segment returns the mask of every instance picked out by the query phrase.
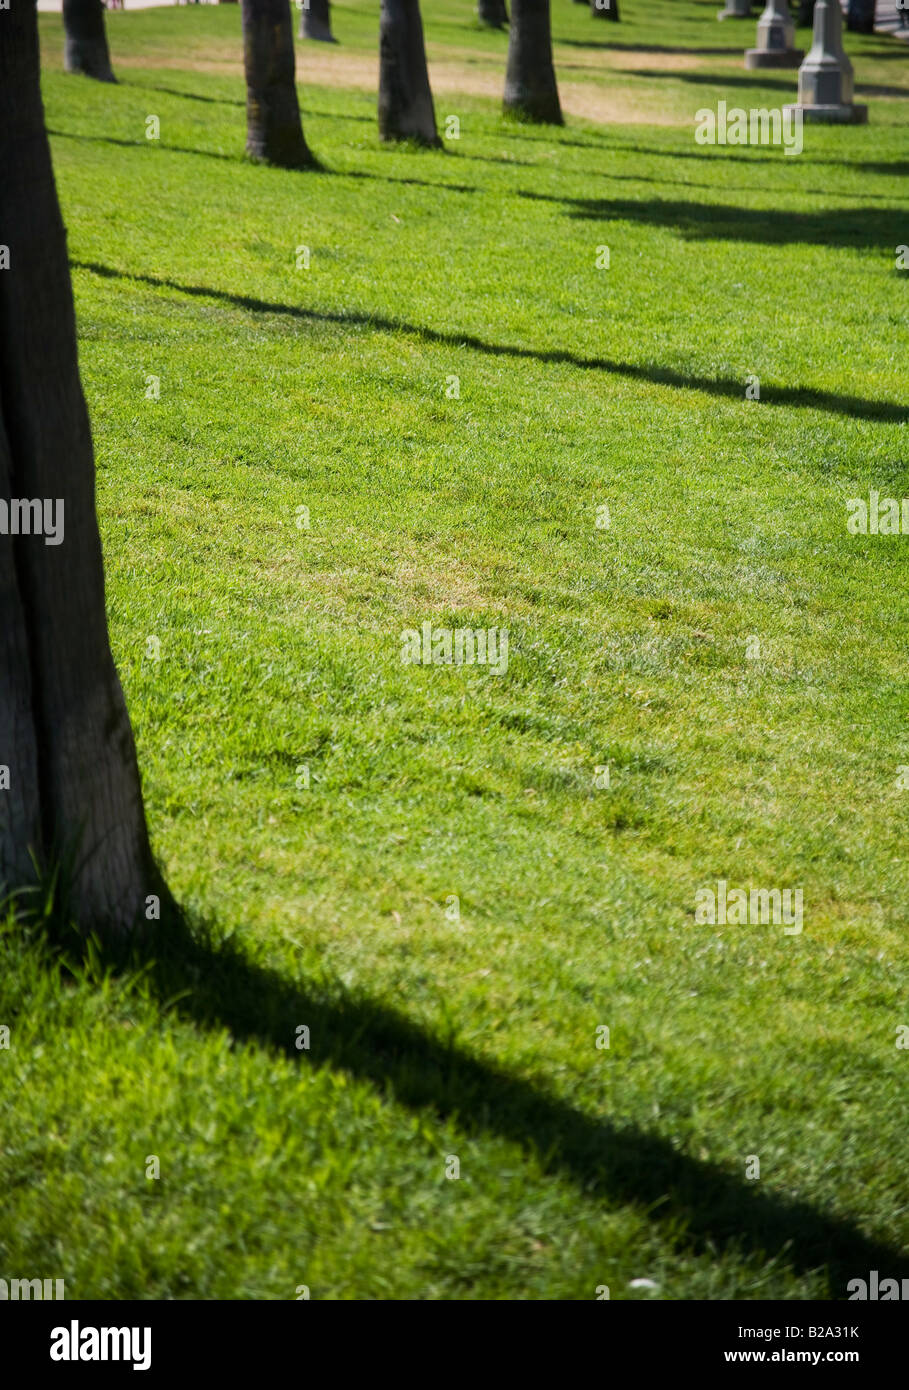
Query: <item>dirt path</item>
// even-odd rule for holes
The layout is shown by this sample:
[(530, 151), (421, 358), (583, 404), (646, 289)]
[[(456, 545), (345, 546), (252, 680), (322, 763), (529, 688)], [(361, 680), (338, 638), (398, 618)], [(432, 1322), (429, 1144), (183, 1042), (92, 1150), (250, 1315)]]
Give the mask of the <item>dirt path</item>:
[[(566, 77), (556, 62), (561, 102), (564, 114), (600, 123), (673, 125), (685, 123), (664, 108), (659, 95), (645, 90), (632, 93), (627, 85), (612, 93), (596, 83)], [(297, 77), (302, 86), (324, 86), (376, 92), (378, 81), (378, 56), (298, 44), (297, 48)], [(490, 62), (429, 56), (430, 82), (439, 107), (438, 97), (464, 95), (500, 100), (504, 82), (504, 52), (501, 68)], [(227, 48), (198, 59), (190, 53), (164, 57), (150, 53), (139, 55), (116, 54), (116, 66), (121, 69), (165, 69), (244, 77), (240, 52), (233, 58)], [(573, 57), (567, 66), (575, 70), (596, 67), (595, 61), (579, 63)], [(619, 55), (624, 61), (601, 66), (625, 67), (630, 57), (639, 62), (640, 55)], [(688, 59), (679, 54), (683, 66), (691, 66)], [(451, 113), (438, 109), (439, 118)]]

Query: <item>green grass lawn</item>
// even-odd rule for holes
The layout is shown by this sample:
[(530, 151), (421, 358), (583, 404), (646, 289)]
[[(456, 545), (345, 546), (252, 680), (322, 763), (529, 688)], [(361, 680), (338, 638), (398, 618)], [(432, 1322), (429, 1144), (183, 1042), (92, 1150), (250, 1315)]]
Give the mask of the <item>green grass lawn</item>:
[[(516, 127), (499, 117), (506, 37), (478, 29), (470, 0), (425, 0), (424, 16), (439, 119), (458, 115), (462, 134), (438, 154), (380, 147), (368, 74), (377, 48), (374, 5), (334, 5), (338, 50), (297, 44), (305, 134), (327, 171), (297, 175), (247, 163), (237, 5), (108, 14), (116, 88), (62, 75), (60, 16), (41, 16), (46, 111), (73, 269), (83, 379), (93, 421), (112, 639), (137, 738), (154, 849), (199, 938), (196, 954), (112, 975), (94, 953), (73, 973), (11, 921), (0, 934), (0, 1020), (11, 1032), (0, 1060), (0, 1276), (65, 1277), (68, 1298), (311, 1298), (597, 1298), (842, 1298), (849, 1278), (909, 1274), (905, 1111), (908, 1053), (895, 1045), (909, 1018), (907, 808), (907, 537), (847, 533), (847, 499), (909, 494), (909, 276), (895, 265), (908, 236), (909, 53), (895, 41), (847, 36), (867, 128), (805, 127), (805, 152), (696, 146), (693, 116), (704, 105), (778, 106), (794, 97), (795, 73), (744, 73), (754, 24), (716, 23), (719, 3), (624, 0), (618, 27), (554, 0), (555, 55), (568, 117), (565, 129)], [(401, 632), (424, 624), (508, 629), (509, 670), (402, 665)], [(804, 927), (698, 924), (694, 894), (715, 883), (804, 889)]]

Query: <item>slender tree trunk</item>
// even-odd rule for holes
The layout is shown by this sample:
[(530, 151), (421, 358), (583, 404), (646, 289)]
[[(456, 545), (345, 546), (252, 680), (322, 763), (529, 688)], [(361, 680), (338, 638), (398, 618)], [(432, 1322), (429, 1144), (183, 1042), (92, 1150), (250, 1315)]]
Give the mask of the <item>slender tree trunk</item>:
[(304, 5), (301, 15), (300, 37), (320, 41), (332, 43), (336, 42), (331, 31), (330, 4), (328, 0), (309, 0)]
[(247, 88), (247, 152), (252, 158), (286, 168), (316, 167), (317, 163), (304, 139), (295, 82), (295, 64), (292, 23), (289, 0), (242, 0), (242, 21), (245, 72)]
[(505, 83), (504, 111), (524, 120), (543, 123), (562, 124), (562, 117), (552, 55), (549, 0), (513, 0)]
[(487, 26), (495, 28), (502, 28), (508, 26), (509, 20), (505, 0), (478, 0), (477, 9), (478, 19)]
[(876, 16), (876, 0), (849, 0), (846, 26), (849, 31), (867, 34), (873, 34)]
[(410, 139), (429, 146), (441, 146), (436, 126), (433, 100), (429, 80), (419, 0), (381, 0), (378, 117), (380, 135), (383, 140)]
[[(133, 736), (108, 639), (102, 555), (94, 501), (94, 461), (90, 427), (78, 371), (75, 321), (64, 228), (56, 194), (40, 95), (37, 23), (35, 4), (15, 4), (0, 16), (0, 233), (5, 249), (0, 270), (0, 543), (0, 763), (9, 769), (8, 786), (0, 780), (0, 881), (9, 891), (33, 881), (32, 854), (43, 869), (59, 858), (72, 861), (70, 909), (83, 927), (124, 936), (144, 915), (146, 896), (161, 891), (149, 848)], [(36, 499), (45, 511), (40, 535), (34, 510), (27, 526), (12, 526), (13, 499)]]
[(66, 72), (83, 74), (102, 81), (116, 82), (111, 66), (104, 19), (104, 8), (100, 0), (63, 0), (63, 18), (65, 38), (64, 51), (64, 68)]
[(618, 22), (619, 20), (619, 9), (618, 0), (590, 0), (591, 13), (595, 17), (603, 18)]

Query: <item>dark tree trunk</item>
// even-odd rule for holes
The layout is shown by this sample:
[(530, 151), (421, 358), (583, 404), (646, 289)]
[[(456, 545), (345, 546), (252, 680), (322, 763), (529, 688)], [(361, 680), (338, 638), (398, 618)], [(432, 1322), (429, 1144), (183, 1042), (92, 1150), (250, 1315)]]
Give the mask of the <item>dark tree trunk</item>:
[(133, 736), (107, 632), (102, 552), (94, 504), (94, 461), (90, 427), (78, 371), (75, 321), (64, 228), (56, 194), (40, 94), (37, 26), (35, 4), (15, 4), (0, 18), (0, 235), (8, 251), (8, 268), (0, 270), (0, 485), (1, 515), (9, 511), (11, 499), (54, 499), (58, 543), (48, 545), (32, 519), (26, 534), (15, 535), (7, 517), (0, 531), (0, 760), (9, 770), (9, 790), (0, 789), (0, 883), (9, 891), (33, 882), (32, 853), (43, 871), (58, 861), (71, 864), (69, 908), (82, 927), (122, 936), (144, 918), (145, 896), (162, 892), (149, 849)]
[(618, 0), (590, 0), (590, 5), (592, 16), (619, 22), (619, 13)]
[(552, 55), (549, 0), (513, 0), (505, 83), (504, 111), (525, 120), (543, 123), (562, 124), (562, 117)]
[(381, 0), (378, 117), (380, 135), (383, 140), (414, 140), (429, 146), (442, 145), (437, 133), (432, 93), (430, 88), (419, 0)]
[(336, 42), (331, 31), (330, 7), (329, 0), (309, 0), (304, 5), (301, 16), (300, 37), (320, 41), (332, 43)]
[(796, 14), (796, 25), (799, 27), (806, 27), (813, 28), (813, 24), (815, 0), (800, 0)]
[(477, 16), (482, 23), (490, 27), (498, 28), (507, 27), (509, 20), (505, 0), (478, 0), (477, 9)]
[(63, 0), (63, 19), (65, 36), (64, 53), (64, 68), (66, 72), (83, 74), (102, 81), (112, 82), (116, 80), (112, 71), (104, 21), (104, 8), (100, 0)]
[(847, 29), (853, 32), (873, 34), (876, 16), (875, 11), (876, 7), (875, 0), (849, 0), (847, 15)]
[(295, 82), (295, 65), (292, 23), (289, 0), (242, 0), (242, 20), (245, 72), (247, 88), (247, 152), (252, 158), (286, 168), (316, 167), (316, 162), (304, 139)]

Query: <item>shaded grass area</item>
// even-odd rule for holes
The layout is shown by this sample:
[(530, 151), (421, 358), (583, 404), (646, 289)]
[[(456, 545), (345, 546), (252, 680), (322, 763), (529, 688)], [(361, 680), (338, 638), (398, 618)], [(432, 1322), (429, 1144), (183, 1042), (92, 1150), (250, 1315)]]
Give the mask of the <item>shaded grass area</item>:
[[(20, 927), (2, 932), (0, 1022), (12, 1026), (3, 1060), (0, 1267), (66, 1278), (70, 1296), (266, 1297), (456, 1297), (637, 1297), (631, 1279), (653, 1278), (661, 1298), (843, 1297), (847, 1278), (905, 1273), (904, 1149), (905, 857), (905, 537), (847, 534), (846, 499), (906, 493), (907, 278), (894, 264), (904, 218), (906, 102), (874, 96), (868, 130), (806, 128), (805, 154), (695, 146), (693, 110), (712, 99), (701, 83), (619, 69), (621, 55), (676, 46), (740, 105), (740, 53), (709, 5), (633, 5), (615, 42), (589, 47), (583, 7), (556, 6), (557, 53), (583, 53), (586, 84), (629, 94), (665, 125), (569, 124), (564, 131), (504, 127), (492, 97), (457, 96), (462, 138), (437, 155), (379, 147), (370, 93), (329, 83), (300, 88), (308, 139), (331, 172), (295, 176), (245, 163), (241, 77), (193, 65), (237, 61), (239, 17), (225, 6), (107, 16), (122, 82), (106, 89), (59, 73), (57, 16), (42, 17), (45, 97), (76, 288), (82, 371), (93, 419), (113, 642), (136, 731), (155, 848), (191, 926), (161, 936), (154, 964), (111, 973), (95, 952), (63, 969)], [(695, 890), (722, 877), (731, 884), (804, 887), (805, 930), (695, 924)], [(423, 623), (509, 629), (508, 672), (401, 665), (401, 632)], [(430, 54), (502, 68), (502, 37), (482, 33), (453, 1), (426, 8)], [(375, 20), (365, 5), (340, 6), (335, 31), (354, 56), (373, 52)], [(848, 39), (860, 82), (890, 86), (875, 68), (881, 41)], [(145, 140), (146, 115), (160, 115), (161, 141)]]

